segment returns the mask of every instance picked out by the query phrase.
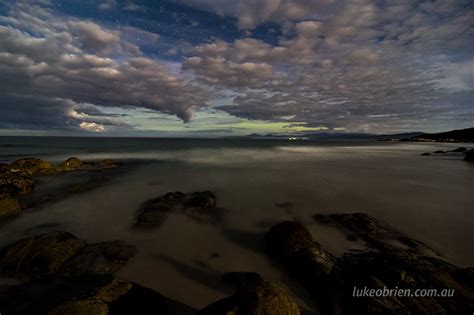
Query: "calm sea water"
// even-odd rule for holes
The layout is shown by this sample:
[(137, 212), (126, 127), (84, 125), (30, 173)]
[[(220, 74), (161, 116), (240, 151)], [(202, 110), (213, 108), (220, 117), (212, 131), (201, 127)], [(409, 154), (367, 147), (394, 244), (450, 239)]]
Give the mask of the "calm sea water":
[[(167, 296), (196, 307), (201, 307), (232, 293), (219, 281), (219, 274), (228, 271), (257, 271), (265, 278), (282, 284), (304, 304), (308, 298), (302, 289), (266, 258), (263, 252), (263, 234), (273, 225), (287, 219), (298, 219), (308, 225), (315, 239), (337, 255), (364, 245), (350, 242), (336, 229), (319, 225), (312, 218), (313, 214), (343, 212), (366, 212), (412, 237), (425, 242), (441, 252), (446, 260), (461, 266), (474, 266), (472, 223), (474, 219), (474, 165), (452, 155), (423, 157), (419, 153), (441, 149), (448, 150), (460, 146), (456, 144), (419, 143), (349, 142), (302, 142), (237, 140), (171, 139), (64, 138), (0, 137), (0, 162), (10, 162), (20, 157), (35, 156), (51, 162), (59, 162), (73, 155), (86, 160), (111, 158), (130, 162), (123, 173), (93, 191), (72, 196), (36, 211), (26, 211), (0, 228), (0, 244), (39, 232), (35, 227), (41, 226), (41, 232), (60, 229), (68, 231), (90, 242), (121, 239), (137, 246), (139, 254), (119, 275), (155, 289)], [(185, 192), (212, 190), (217, 196), (219, 206), (228, 210), (224, 224), (217, 225), (200, 223), (178, 214), (172, 214), (161, 227), (152, 231), (138, 231), (131, 228), (137, 210), (141, 203), (164, 193), (177, 190)], [(295, 204), (292, 209), (277, 208), (274, 203), (289, 202)]]

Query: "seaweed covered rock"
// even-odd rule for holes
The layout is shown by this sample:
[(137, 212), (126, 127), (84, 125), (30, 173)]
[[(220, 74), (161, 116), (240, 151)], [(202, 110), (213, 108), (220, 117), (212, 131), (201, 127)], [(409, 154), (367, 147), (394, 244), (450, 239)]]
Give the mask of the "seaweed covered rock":
[(15, 173), (24, 176), (28, 176), (35, 175), (46, 170), (53, 169), (53, 166), (49, 163), (37, 158), (24, 158), (15, 161), (11, 163), (9, 169), (11, 173)]
[(20, 279), (32, 279), (41, 278), (58, 274), (75, 275), (102, 274), (110, 274), (119, 270), (135, 253), (135, 249), (123, 242), (115, 241), (89, 245), (73, 235), (66, 232), (53, 232), (22, 239), (0, 250), (0, 275)]
[(258, 282), (253, 285), (241, 287), (233, 296), (223, 299), (211, 304), (196, 314), (202, 315), (225, 315), (230, 314), (241, 315), (299, 315), (300, 311), (298, 306), (291, 296), (283, 289), (279, 286), (270, 282)]
[(86, 315), (117, 314), (146, 314), (166, 315), (170, 314), (169, 301), (157, 292), (132, 282), (107, 275), (95, 275), (93, 276), (69, 277), (54, 277), (32, 281), (25, 284), (16, 285), (0, 291), (0, 304), (5, 314), (27, 315), (32, 314), (82, 314)]

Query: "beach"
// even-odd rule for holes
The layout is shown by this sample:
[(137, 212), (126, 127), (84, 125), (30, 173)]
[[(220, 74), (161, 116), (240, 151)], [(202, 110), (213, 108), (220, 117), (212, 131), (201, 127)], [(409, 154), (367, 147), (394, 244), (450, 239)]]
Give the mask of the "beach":
[[(296, 220), (305, 224), (312, 236), (335, 256), (365, 247), (363, 242), (349, 241), (339, 230), (316, 221), (314, 215), (362, 212), (435, 249), (444, 260), (462, 267), (472, 266), (474, 262), (472, 225), (474, 221), (472, 188), (474, 184), (474, 166), (451, 154), (420, 156), (423, 152), (455, 149), (460, 145), (444, 143), (410, 143), (363, 141), (291, 141), (208, 139), (141, 139), (0, 137), (0, 162), (10, 163), (19, 158), (34, 157), (53, 163), (58, 163), (72, 156), (89, 161), (111, 159), (125, 163), (117, 170), (113, 170), (100, 180), (100, 185), (84, 192), (70, 194), (22, 211), (20, 216), (1, 222), (0, 241), (2, 246), (23, 237), (59, 230), (67, 231), (91, 243), (109, 240), (123, 240), (137, 248), (137, 256), (119, 272), (119, 276), (153, 289), (173, 299), (199, 309), (233, 293), (220, 279), (221, 273), (233, 271), (257, 271), (264, 279), (283, 285), (306, 309), (315, 309), (308, 295), (300, 285), (265, 256), (264, 235), (268, 229), (284, 220)], [(217, 222), (196, 219), (179, 212), (170, 213), (162, 224), (152, 229), (138, 229), (133, 226), (139, 209), (147, 201), (173, 191), (189, 192), (210, 191), (215, 195), (217, 204), (223, 211), (222, 219)], [(34, 192), (38, 197), (68, 184), (87, 181), (88, 172), (79, 174), (68, 173), (38, 178)]]

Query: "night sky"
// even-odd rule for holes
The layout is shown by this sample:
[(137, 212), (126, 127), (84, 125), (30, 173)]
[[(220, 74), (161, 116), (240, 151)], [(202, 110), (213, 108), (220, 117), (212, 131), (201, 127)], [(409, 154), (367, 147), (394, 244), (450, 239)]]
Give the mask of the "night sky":
[(472, 127), (474, 119), (474, 2), (467, 0), (420, 1), (414, 0), (354, 0), (348, 1), (326, 0), (176, 0), (172, 1), (68, 0), (9, 1), (0, 0), (0, 135), (45, 135), (166, 136), (206, 137), (274, 133), (344, 132), (391, 133), (414, 131), (431, 132)]

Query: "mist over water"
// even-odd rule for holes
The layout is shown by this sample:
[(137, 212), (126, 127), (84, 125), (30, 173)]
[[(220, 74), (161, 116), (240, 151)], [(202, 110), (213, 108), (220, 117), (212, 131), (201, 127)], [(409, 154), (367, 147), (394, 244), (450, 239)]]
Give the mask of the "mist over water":
[[(94, 190), (52, 203), (41, 209), (24, 211), (19, 217), (8, 221), (0, 227), (0, 246), (25, 236), (55, 230), (65, 230), (90, 242), (120, 239), (137, 246), (139, 253), (119, 275), (154, 289), (169, 297), (196, 307), (202, 307), (233, 292), (219, 281), (220, 273), (230, 271), (256, 271), (266, 279), (281, 283), (300, 299), (303, 305), (306, 300), (304, 291), (264, 256), (263, 234), (273, 225), (285, 220), (301, 220), (309, 227), (315, 239), (337, 255), (354, 248), (361, 248), (363, 244), (348, 241), (337, 229), (317, 224), (312, 217), (316, 214), (344, 212), (365, 212), (438, 250), (446, 260), (461, 266), (474, 265), (472, 222), (474, 218), (473, 210), (474, 165), (464, 162), (457, 156), (419, 156), (422, 152), (457, 148), (457, 144), (358, 142), (306, 142), (173, 139), (23, 138), (0, 138), (0, 162), (10, 162), (20, 157), (32, 156), (56, 163), (74, 155), (86, 161), (109, 158), (127, 162), (122, 173)], [(137, 210), (144, 201), (177, 190), (185, 192), (209, 190), (216, 194), (218, 206), (227, 210), (224, 222), (220, 224), (197, 222), (178, 213), (170, 215), (163, 225), (153, 230), (132, 229)], [(43, 178), (36, 189), (45, 189), (49, 178)], [(292, 208), (275, 207), (275, 203), (291, 202)]]

